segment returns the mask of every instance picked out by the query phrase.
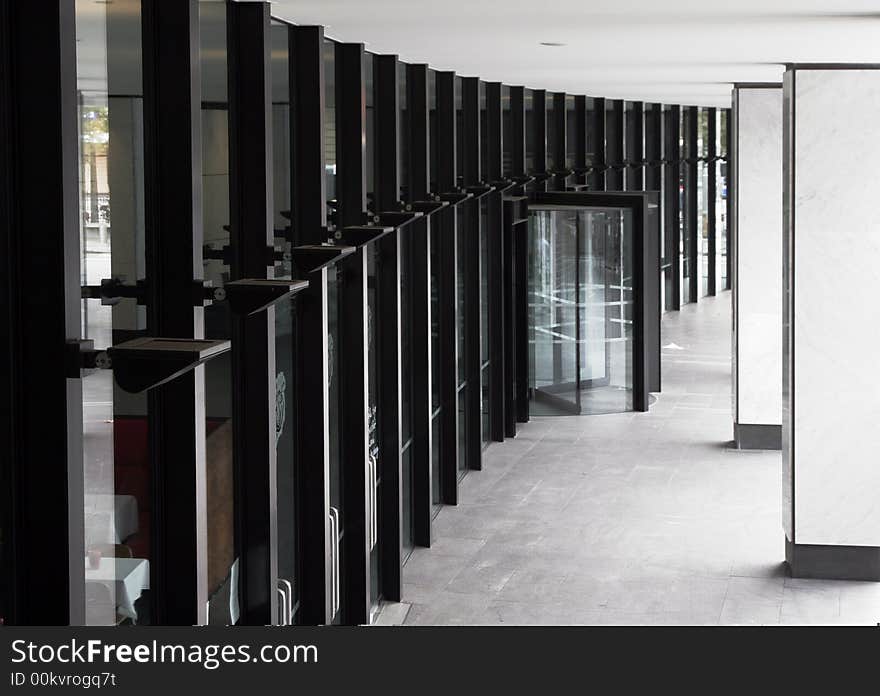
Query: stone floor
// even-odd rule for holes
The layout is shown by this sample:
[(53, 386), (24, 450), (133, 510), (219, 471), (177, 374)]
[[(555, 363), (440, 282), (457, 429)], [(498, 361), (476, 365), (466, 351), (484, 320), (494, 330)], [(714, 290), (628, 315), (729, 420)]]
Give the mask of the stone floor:
[(479, 624), (675, 624), (877, 623), (880, 619), (880, 584), (786, 578), (781, 520), (781, 473), (779, 452), (740, 452), (729, 448), (732, 432), (730, 381), (730, 293), (665, 316), (663, 323), (663, 390), (649, 413), (572, 417), (537, 418), (520, 427), (517, 438), (491, 446), (485, 454), (483, 471), (470, 473), (462, 482), (461, 505), (442, 509), (436, 520), (434, 547), (416, 551), (404, 568), (404, 603), (385, 605), (377, 623), (426, 625)]

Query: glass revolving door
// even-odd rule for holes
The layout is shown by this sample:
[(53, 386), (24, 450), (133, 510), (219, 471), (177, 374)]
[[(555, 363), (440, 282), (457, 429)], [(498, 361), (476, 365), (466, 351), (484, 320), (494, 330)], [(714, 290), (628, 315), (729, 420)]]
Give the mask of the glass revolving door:
[(633, 409), (633, 256), (632, 210), (623, 208), (604, 208), (540, 203), (529, 205), (529, 307), (530, 415), (574, 415), (623, 412)]

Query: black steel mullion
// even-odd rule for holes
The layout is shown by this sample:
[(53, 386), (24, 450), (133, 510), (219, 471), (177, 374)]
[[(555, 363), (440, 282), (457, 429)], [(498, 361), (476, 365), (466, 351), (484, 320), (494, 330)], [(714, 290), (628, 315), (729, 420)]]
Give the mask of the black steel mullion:
[[(381, 417), (380, 452), (382, 481), (380, 502), (381, 592), (388, 601), (400, 601), (402, 592), (402, 522), (401, 391), (400, 254), (400, 231), (394, 231), (379, 240), (379, 260), (380, 353), (379, 368), (382, 377), (379, 393), (379, 406)], [(398, 157), (399, 109), (399, 84), (397, 55), (376, 55), (374, 61), (375, 175), (376, 211), (397, 210), (400, 178)]]
[(660, 104), (655, 103), (646, 105), (645, 118), (645, 158), (648, 162), (645, 169), (645, 190), (652, 191), (661, 191), (661, 167), (659, 163), (662, 158), (662, 108)]
[[(343, 623), (356, 625), (369, 623), (372, 602), (370, 568), (370, 512), (367, 501), (370, 482), (367, 475), (369, 451), (369, 426), (367, 414), (369, 409), (369, 365), (367, 328), (367, 249), (361, 248), (340, 262), (338, 267), (341, 274), (339, 326), (342, 359), (339, 366), (342, 397), (339, 404), (340, 413), (342, 485), (345, 531), (343, 538), (344, 578)], [(338, 43), (335, 47), (336, 142), (338, 218), (342, 227), (363, 224), (367, 204), (366, 177), (366, 133), (365, 56), (363, 43)]]
[(707, 112), (708, 122), (707, 165), (707, 189), (708, 239), (708, 295), (712, 296), (716, 295), (717, 282), (716, 271), (716, 202), (717, 186), (715, 157), (717, 153), (716, 146), (717, 129), (716, 120), (716, 108), (709, 108)]
[[(276, 621), (277, 541), (274, 356), (274, 309), (249, 316), (232, 316), (233, 456), (235, 488), (236, 547), (240, 565), (240, 623), (247, 625), (269, 625)], [(273, 244), (272, 178), (268, 166), (271, 162), (271, 59), (270, 12), (268, 3), (230, 3), (228, 12), (229, 62), (230, 243), (233, 252), (230, 279), (268, 278), (268, 248)]]
[(535, 141), (534, 154), (534, 172), (540, 174), (545, 174), (548, 168), (547, 157), (547, 148), (546, 90), (533, 90), (533, 124)]
[[(469, 226), (463, 235), (466, 248), (466, 276), (464, 280), (465, 305), (468, 309), (465, 321), (465, 372), (468, 384), (466, 419), (468, 469), (481, 469), (481, 386), (480, 305), (480, 248), (481, 200), (464, 203), (471, 206), (468, 222)], [(465, 186), (481, 184), (480, 163), (480, 107), (478, 78), (462, 78), (462, 129), (459, 135), (464, 144), (463, 155), (463, 177)]]
[[(148, 335), (181, 338), (203, 337), (203, 309), (193, 309), (192, 280), (203, 277), (201, 187), (201, 121), (199, 3), (195, 0), (171, 4), (154, 0), (142, 1), (144, 76), (144, 136), (146, 276), (148, 280), (147, 323)], [(207, 622), (207, 536), (194, 511), (205, 503), (205, 376), (202, 368), (148, 392), (148, 425), (152, 485), (150, 582), (154, 623), (162, 625), (193, 625)]]
[[(80, 301), (76, 95), (76, 35), (74, 2), (64, 0), (56, 3), (4, 3), (0, 10), (0, 104), (3, 146), (0, 215), (4, 275), (2, 283), (4, 349), (9, 346), (3, 374), (3, 422), (11, 441), (3, 443), (3, 494), (11, 496), (11, 509), (5, 505), (2, 547), (4, 581), (2, 587), (11, 603), (2, 608), (7, 623), (23, 625), (62, 625), (84, 622), (82, 492), (82, 467), (82, 381), (68, 378), (66, 341), (80, 337)], [(47, 551), (46, 532), (57, 542)], [(6, 527), (7, 514), (13, 526)]]
[(591, 188), (596, 191), (605, 191), (607, 178), (605, 168), (607, 160), (606, 129), (606, 108), (605, 99), (601, 97), (595, 97), (592, 124), (593, 132), (593, 141), (595, 145), (595, 151), (593, 159), (593, 165), (596, 169), (591, 175)]
[(578, 184), (587, 184), (587, 176), (583, 171), (586, 166), (587, 160), (587, 111), (586, 96), (580, 95), (574, 96), (575, 118), (574, 147), (575, 158), (573, 163), (575, 170), (580, 170), (576, 175), (574, 180)]
[(686, 214), (685, 218), (686, 240), (686, 250), (689, 260), (689, 285), (690, 291), (689, 298), (690, 302), (697, 302), (700, 294), (701, 265), (699, 258), (700, 253), (698, 224), (699, 216), (697, 191), (699, 170), (698, 155), (698, 119), (699, 107), (692, 106), (687, 108), (686, 129), (686, 139), (687, 157), (685, 183)]
[(664, 136), (665, 184), (664, 188), (665, 240), (666, 247), (664, 251), (666, 262), (671, 265), (668, 272), (672, 275), (671, 310), (681, 310), (681, 254), (680, 193), (679, 189), (680, 167), (680, 106), (672, 105), (664, 112)]
[(480, 119), (479, 78), (473, 77), (461, 77), (463, 125), (459, 136), (464, 141), (463, 160), (460, 164), (464, 187), (482, 184), (481, 166)]
[(625, 127), (624, 106), (623, 100), (610, 100), (610, 106), (609, 121), (606, 126), (606, 165), (612, 167), (606, 171), (606, 191), (624, 191), (624, 172), (623, 168), (624, 156)]
[[(326, 624), (331, 620), (329, 502), (329, 438), (327, 328), (327, 273), (323, 270), (312, 274), (309, 287), (298, 300), (297, 354), (299, 358), (297, 379), (298, 391), (297, 455), (300, 514), (301, 523), (300, 542), (302, 565), (299, 620), (304, 624)], [(321, 26), (290, 27), (292, 45), (291, 74), (292, 100), (295, 110), (294, 118), (292, 167), (294, 200), (293, 211), (294, 233), (299, 244), (317, 244), (324, 241), (326, 226), (326, 202), (324, 136), (325, 101), (324, 86), (324, 32)]]
[[(552, 94), (553, 102), (553, 114), (555, 135), (554, 142), (554, 149), (553, 158), (555, 170), (565, 170), (567, 154), (567, 128), (566, 95), (564, 92), (557, 92)], [(557, 190), (565, 190), (565, 182), (568, 176), (562, 175), (556, 175), (554, 185)]]
[(483, 175), (487, 182), (497, 182), (502, 179), (503, 165), (503, 140), (501, 82), (487, 82), (485, 86), (486, 94), (487, 127), (486, 131), (487, 137), (487, 168)]
[[(431, 299), (430, 295), (431, 269), (430, 247), (433, 221), (424, 217), (410, 225), (403, 234), (411, 234), (412, 286), (412, 338), (413, 418), (412, 422), (413, 500), (414, 543), (428, 548), (431, 544), (431, 525), (433, 506), (432, 481), (432, 430)], [(428, 66), (424, 64), (407, 64), (407, 110), (409, 143), (408, 190), (411, 202), (426, 200), (430, 186), (430, 164)]]
[(513, 175), (521, 176), (526, 174), (525, 151), (525, 103), (524, 94), (525, 88), (521, 86), (511, 86), (510, 91), (511, 133), (511, 141), (509, 145), (511, 154), (511, 171)]
[[(446, 210), (440, 212), (436, 233), (441, 234), (440, 305), (441, 310), (440, 327), (440, 355), (435, 357), (441, 361), (441, 401), (443, 412), (441, 424), (441, 490), (443, 504), (457, 505), (458, 499), (458, 416), (457, 399), (458, 371), (457, 270), (456, 237), (457, 211), (451, 206)], [(438, 177), (438, 193), (449, 192), (455, 188), (457, 180), (456, 116), (455, 95), (455, 73), (446, 71), (436, 73), (436, 99), (437, 153), (444, 153), (437, 163)]]

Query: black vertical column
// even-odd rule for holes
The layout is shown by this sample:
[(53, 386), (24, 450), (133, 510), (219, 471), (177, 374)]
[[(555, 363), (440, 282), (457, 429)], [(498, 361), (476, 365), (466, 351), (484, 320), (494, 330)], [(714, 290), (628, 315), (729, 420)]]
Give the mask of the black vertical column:
[(679, 185), (681, 164), (680, 135), (680, 106), (673, 105), (664, 111), (664, 147), (665, 177), (663, 194), (665, 242), (664, 256), (670, 267), (667, 272), (671, 275), (670, 289), (666, 299), (667, 309), (679, 311), (681, 304), (681, 255), (680, 251), (682, 231), (680, 221), (680, 194)]
[[(505, 435), (504, 366), (505, 362), (504, 329), (504, 258), (502, 237), (504, 224), (501, 191), (494, 191), (487, 196), (486, 204), (487, 208), (486, 222), (487, 226), (488, 264), (484, 271), (488, 285), (488, 353), (490, 362), (489, 371), (489, 427), (491, 439), (503, 442)], [(488, 181), (494, 184), (500, 182), (502, 166), (502, 122), (501, 83), (487, 83), (486, 88), (487, 132), (488, 170), (485, 174)]]
[[(0, 369), (0, 432), (3, 508), (2, 564), (4, 605), (0, 611), (6, 623), (24, 625), (63, 625), (84, 621), (82, 495), (82, 455), (82, 388), (78, 369), (69, 363), (67, 341), (75, 342), (80, 335), (79, 246), (77, 184), (76, 28), (73, 0), (45, 4), (23, 2), (3, 3), (0, 7), (0, 267), (0, 342), (5, 358)], [(55, 541), (49, 553), (46, 544), (47, 529)]]
[[(388, 601), (400, 601), (402, 585), (401, 575), (403, 558), (401, 527), (402, 521), (402, 472), (400, 427), (401, 423), (401, 361), (400, 284), (400, 231), (394, 231), (379, 240), (379, 255), (381, 267), (379, 291), (379, 304), (381, 308), (380, 352), (379, 369), (382, 376), (379, 394), (379, 407), (381, 414), (381, 471), (380, 528), (382, 593)], [(374, 59), (375, 183), (376, 210), (380, 212), (399, 210), (400, 177), (398, 157), (399, 101), (398, 61), (396, 55), (375, 55)]]
[(503, 142), (501, 82), (488, 82), (485, 86), (486, 92), (487, 132), (487, 141), (485, 145), (487, 152), (487, 167), (483, 175), (485, 180), (491, 183), (498, 182), (502, 179), (503, 157)]
[(593, 117), (591, 121), (592, 135), (591, 139), (595, 146), (592, 164), (596, 168), (590, 177), (590, 189), (597, 191), (602, 191), (606, 190), (607, 173), (606, 168), (607, 164), (606, 125), (606, 104), (604, 98), (596, 97), (593, 101)]
[[(147, 326), (149, 335), (179, 338), (203, 337), (203, 311), (193, 308), (192, 294), (193, 280), (202, 277), (201, 136), (199, 42), (199, 2), (192, 0), (172, 4), (151, 0), (142, 3), (144, 74), (145, 209), (146, 254), (148, 283)], [(204, 371), (199, 369), (148, 392), (151, 467), (152, 471), (151, 586), (156, 624), (189, 625), (207, 621), (207, 582), (202, 576), (206, 567), (206, 527), (197, 515), (198, 501), (204, 494), (205, 432), (204, 393)]]
[(644, 189), (648, 191), (661, 191), (662, 167), (661, 161), (663, 152), (662, 129), (662, 106), (656, 103), (645, 105), (644, 123), (645, 133), (645, 158), (646, 162), (645, 171)]
[[(430, 246), (434, 220), (423, 216), (407, 227), (403, 234), (411, 234), (412, 264), (412, 314), (413, 432), (413, 526), (414, 540), (417, 545), (429, 547), (431, 543), (432, 495), (432, 430), (431, 425), (432, 405), (431, 304), (430, 292), (431, 274)], [(407, 64), (407, 89), (408, 147), (409, 159), (407, 189), (410, 202), (426, 201), (430, 186), (430, 163), (428, 69), (427, 64)]]
[(611, 166), (606, 172), (606, 191), (622, 191), (624, 187), (624, 142), (625, 138), (624, 105), (623, 100), (612, 100), (605, 105), (610, 106), (607, 113), (606, 130), (606, 166)]
[[(233, 455), (236, 495), (236, 532), (240, 570), (240, 623), (247, 625), (273, 624), (277, 615), (277, 556), (272, 551), (277, 545), (275, 421), (274, 308), (248, 316), (233, 316), (232, 343), (234, 451)], [(228, 29), (230, 49), (229, 72), (230, 206), (232, 261), (232, 279), (267, 279), (270, 261), (267, 251), (273, 244), (271, 113), (271, 55), (270, 8), (268, 3), (230, 3)]]
[(535, 142), (534, 153), (534, 173), (539, 174), (546, 174), (548, 169), (547, 154), (547, 129), (546, 106), (546, 90), (533, 90), (533, 106), (532, 110), (533, 118), (533, 125)]
[(707, 160), (708, 176), (706, 195), (707, 199), (708, 231), (708, 295), (715, 296), (717, 287), (716, 256), (717, 233), (716, 224), (716, 204), (717, 182), (716, 175), (717, 167), (715, 159), (717, 152), (716, 146), (717, 128), (716, 120), (717, 116), (717, 109), (711, 108), (707, 110), (708, 126)]
[(686, 147), (685, 192), (685, 247), (688, 259), (689, 277), (689, 302), (697, 302), (700, 294), (700, 286), (701, 266), (699, 256), (700, 251), (699, 242), (699, 216), (697, 191), (699, 171), (698, 130), (698, 121), (699, 107), (691, 106), (686, 109), (686, 122), (685, 141)]
[(579, 185), (585, 185), (587, 182), (587, 177), (585, 171), (587, 164), (587, 131), (588, 127), (587, 120), (587, 100), (586, 96), (580, 95), (574, 96), (574, 113), (575, 129), (573, 134), (574, 140), (574, 148), (575, 158), (573, 163), (576, 174), (574, 181)]
[[(481, 202), (466, 204), (473, 206), (468, 220), (470, 224), (463, 237), (466, 248), (466, 275), (464, 282), (465, 302), (468, 308), (466, 320), (465, 360), (468, 385), (467, 424), (466, 429), (468, 441), (468, 468), (481, 469), (481, 393), (480, 270), (480, 250)], [(480, 114), (479, 79), (475, 77), (462, 78), (462, 128), (459, 136), (463, 143), (462, 175), (465, 187), (476, 186), (482, 183), (480, 164)]]
[(513, 174), (521, 176), (526, 174), (525, 155), (525, 111), (524, 86), (511, 86), (510, 91), (511, 133), (511, 140), (509, 147), (511, 154), (511, 170)]
[(625, 160), (627, 164), (626, 173), (626, 191), (640, 191), (645, 190), (644, 182), (645, 170), (643, 162), (645, 158), (644, 147), (644, 106), (642, 102), (631, 102), (627, 104), (625, 119), (626, 128), (625, 145), (626, 149)]
[[(443, 412), (441, 423), (442, 499), (445, 504), (455, 505), (458, 501), (458, 416), (457, 397), (458, 375), (457, 266), (456, 241), (457, 211), (451, 207), (439, 213), (441, 224), (441, 267), (440, 304), (442, 315), (440, 321), (440, 355), (435, 357), (441, 361), (441, 401)], [(457, 129), (455, 95), (455, 73), (448, 71), (436, 72), (436, 108), (437, 152), (442, 154), (437, 164), (438, 177), (437, 181), (438, 193), (448, 193), (455, 189), (458, 175), (457, 158)]]
[[(368, 392), (367, 291), (366, 249), (361, 248), (341, 261), (336, 268), (341, 275), (339, 327), (343, 358), (340, 362), (340, 384), (343, 397), (340, 401), (340, 427), (343, 434), (341, 457), (345, 533), (342, 539), (345, 576), (342, 583), (345, 596), (342, 621), (348, 624), (365, 624), (369, 622), (371, 603), (370, 578), (370, 512), (367, 505), (369, 443)], [(335, 47), (336, 151), (338, 170), (337, 182), (338, 218), (340, 228), (363, 225), (367, 206), (366, 189), (366, 114), (364, 45), (355, 43), (337, 43)]]
[[(555, 92), (553, 96), (553, 115), (555, 136), (553, 146), (554, 151), (553, 158), (557, 172), (566, 170), (567, 148), (567, 127), (566, 96), (565, 92)], [(561, 191), (565, 191), (567, 174), (555, 174), (553, 189)]]
[[(302, 565), (300, 623), (314, 625), (327, 624), (331, 619), (330, 565), (329, 492), (329, 428), (326, 333), (326, 271), (311, 274), (309, 289), (301, 294), (298, 303), (300, 329), (297, 340), (299, 399), (297, 431), (300, 435), (297, 454), (300, 514), (304, 531), (301, 541)], [(326, 209), (324, 127), (325, 102), (324, 87), (324, 30), (318, 26), (291, 27), (292, 58), (290, 63), (295, 122), (293, 137), (293, 228), (298, 244), (318, 244), (326, 240)]]

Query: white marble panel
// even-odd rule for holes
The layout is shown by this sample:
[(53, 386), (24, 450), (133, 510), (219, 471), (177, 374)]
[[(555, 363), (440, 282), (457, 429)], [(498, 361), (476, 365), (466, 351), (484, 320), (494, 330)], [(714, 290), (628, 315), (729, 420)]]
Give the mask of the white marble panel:
[(782, 89), (766, 87), (739, 87), (734, 90), (736, 190), (735, 269), (735, 328), (734, 388), (736, 401), (735, 420), (742, 424), (781, 425), (782, 403)]
[(880, 546), (880, 355), (880, 304), (877, 300), (880, 270), (880, 220), (877, 199), (878, 163), (880, 159), (880, 70), (836, 70), (796, 69), (788, 78), (792, 83), (793, 123), (793, 190), (791, 239), (793, 264), (792, 358), (793, 364), (791, 440), (794, 472), (794, 541), (799, 544)]

